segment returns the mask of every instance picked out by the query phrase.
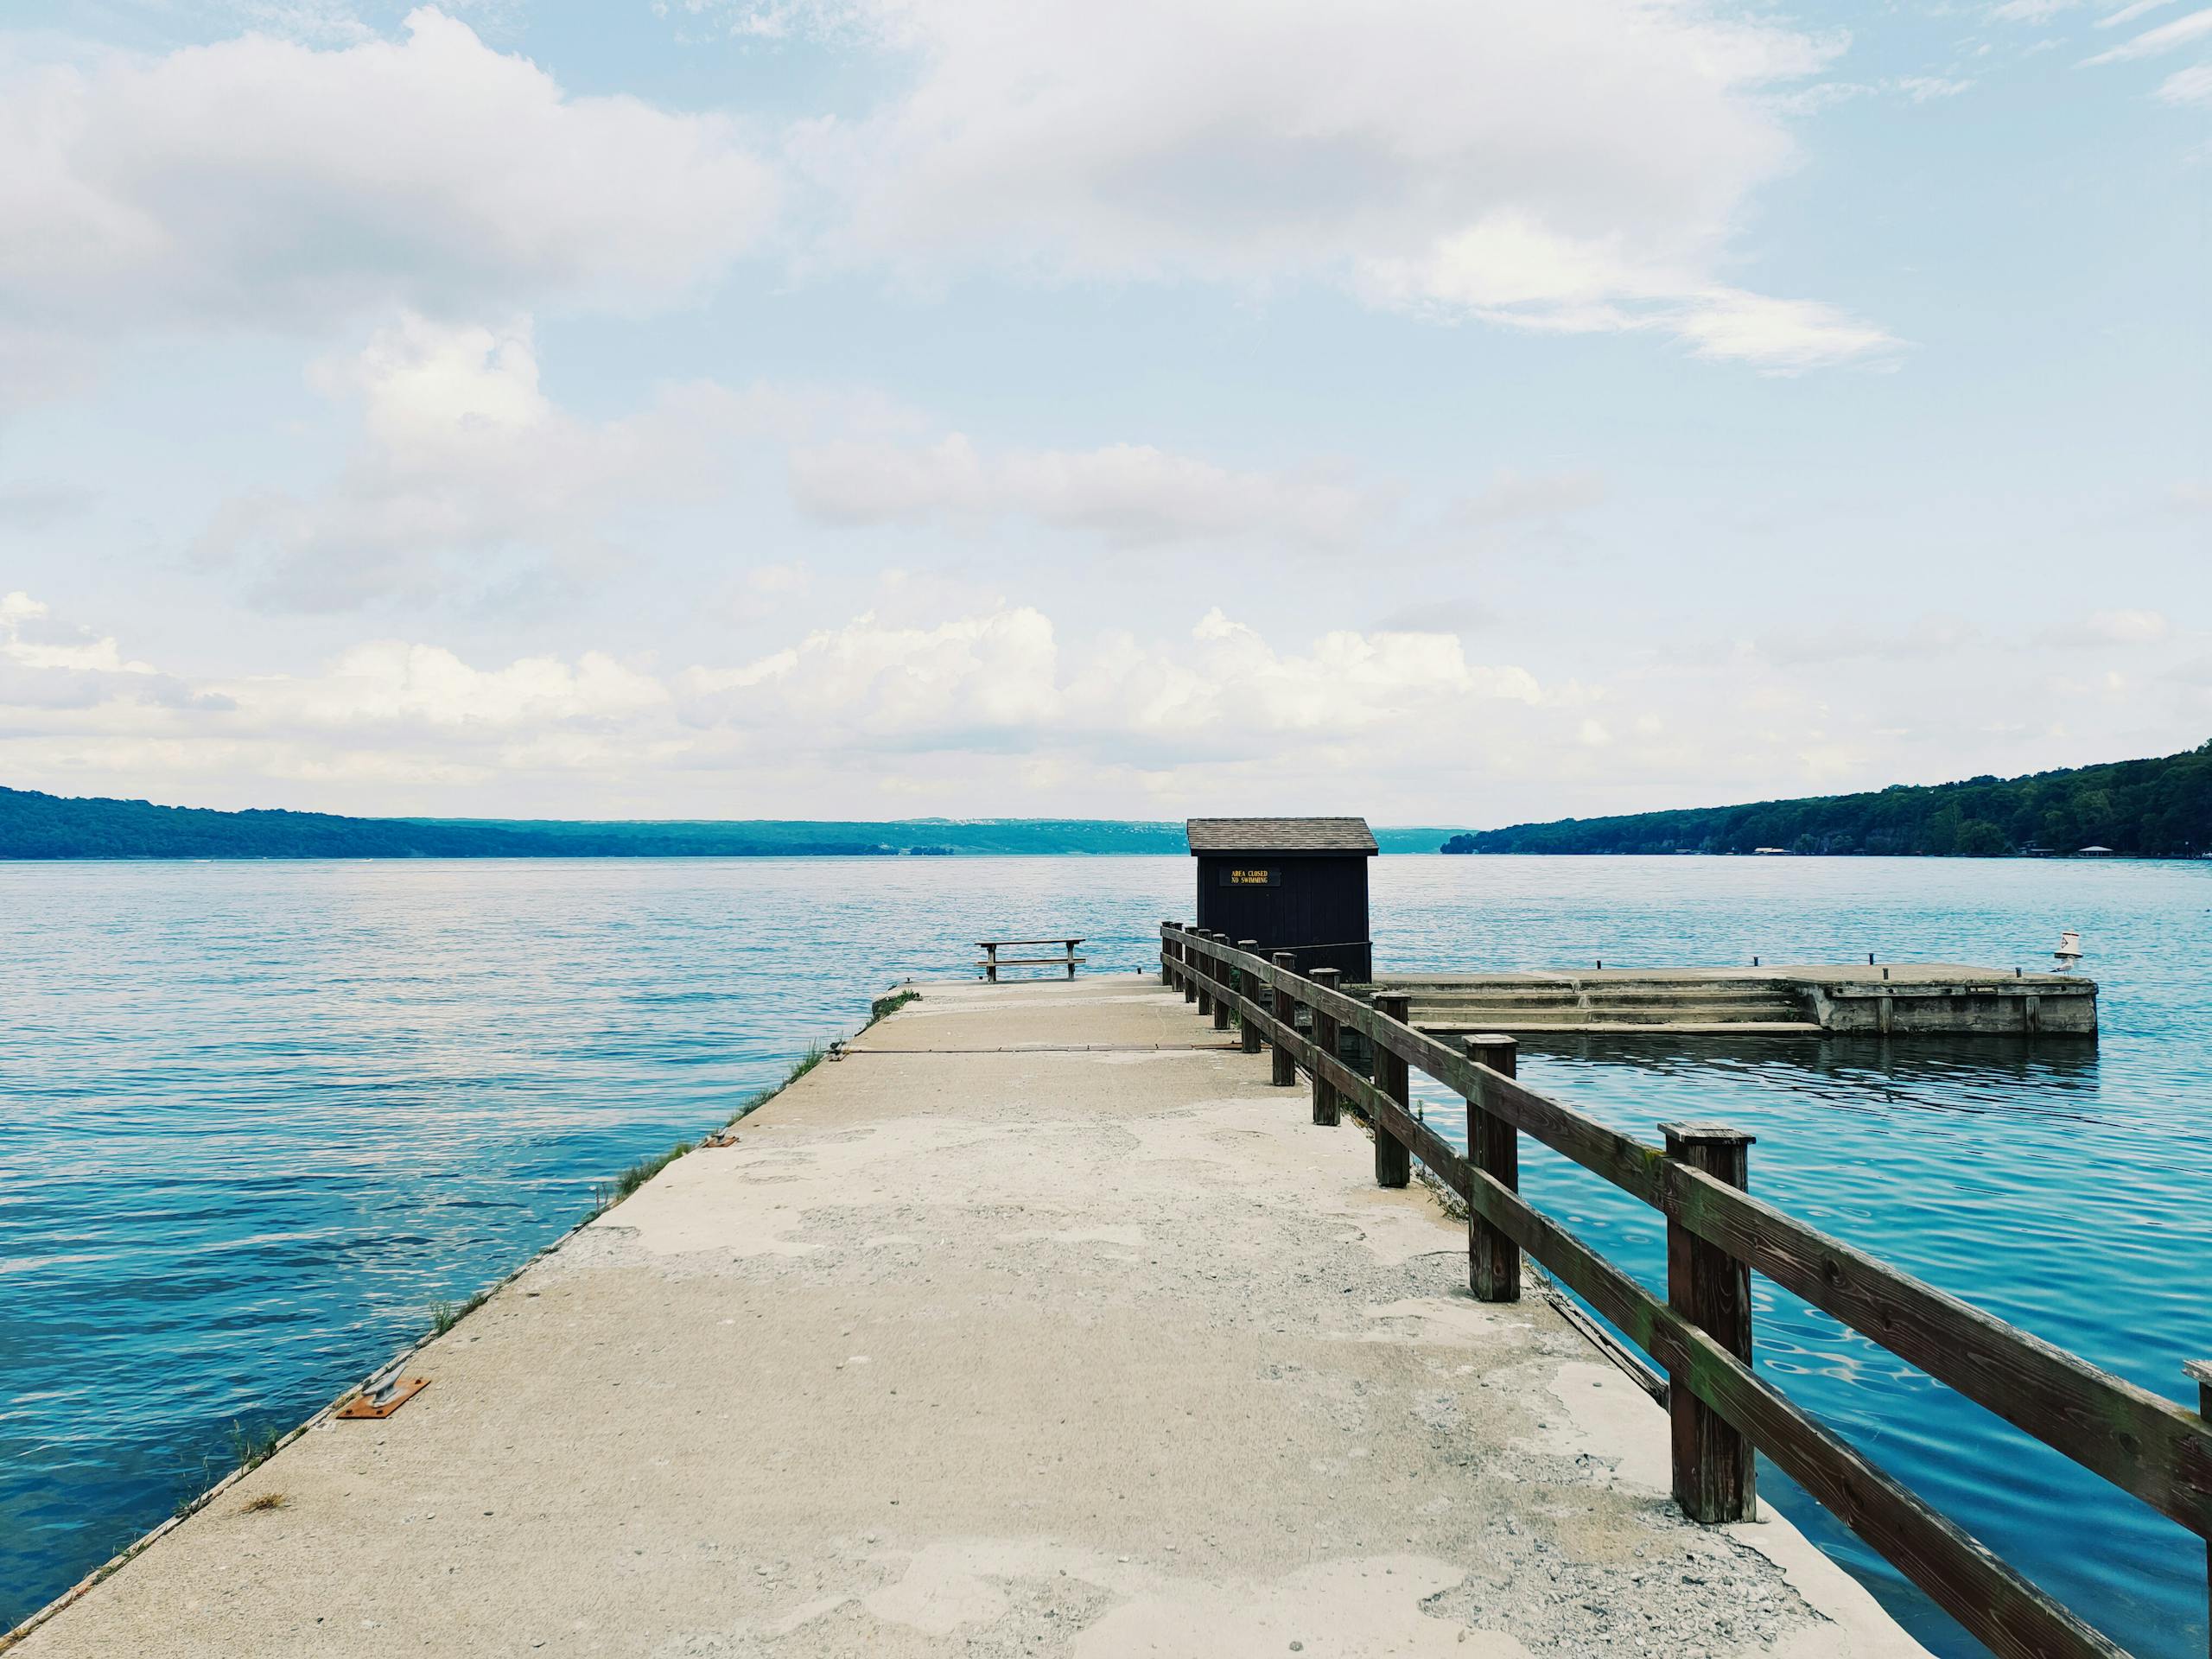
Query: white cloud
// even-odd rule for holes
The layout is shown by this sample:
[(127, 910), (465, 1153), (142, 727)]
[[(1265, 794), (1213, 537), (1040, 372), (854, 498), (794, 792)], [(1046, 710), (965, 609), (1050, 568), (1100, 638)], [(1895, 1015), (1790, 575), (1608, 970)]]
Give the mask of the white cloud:
[(1885, 84), (1902, 92), (1916, 104), (1956, 97), (1973, 88), (1977, 83), (1972, 79), (1918, 75), (1897, 78)]
[[(1842, 44), (1707, 4), (1573, 0), (1532, 7), (1494, 0), (1394, 0), (1358, 9), (1314, 0), (1195, 9), (1163, 0), (1105, 8), (1069, 0), (823, 0), (815, 11), (909, 56), (915, 78), (907, 93), (861, 120), (813, 123), (792, 146), (798, 163), (846, 200), (843, 254), (927, 269), (975, 259), (1052, 276), (1203, 277), (1257, 286), (1287, 278), (1342, 283), (1379, 302), (1575, 332), (1639, 327), (1680, 333), (1702, 352), (1792, 367), (1815, 366), (1886, 346), (1886, 335), (1825, 305), (1752, 296), (1720, 277), (1751, 194), (1793, 164), (1793, 146), (1770, 93), (1831, 61)], [(1726, 319), (1756, 308), (1766, 320), (1750, 330)]]
[[(47, 605), (20, 591), (0, 595), (0, 663), (48, 677), (53, 683), (74, 683), (91, 677), (103, 702), (190, 706), (213, 715), (226, 730), (337, 732), (347, 728), (382, 731), (411, 728), (493, 734), (559, 725), (606, 726), (669, 702), (669, 694), (658, 682), (599, 652), (585, 652), (573, 666), (549, 656), (524, 658), (497, 670), (477, 670), (445, 648), (392, 640), (366, 642), (340, 655), (320, 676), (253, 675), (203, 680), (183, 699), (173, 694), (177, 683), (146, 662), (125, 659), (116, 639), (58, 625)], [(0, 683), (0, 707), (9, 703), (8, 685)], [(13, 683), (19, 690), (35, 677), (27, 673)]]
[(696, 669), (686, 676), (686, 688), (713, 708), (716, 718), (791, 733), (804, 732), (809, 742), (919, 737), (953, 741), (977, 734), (1029, 729), (1055, 719), (1059, 705), (1057, 643), (1050, 620), (1031, 607), (1004, 607), (988, 614), (961, 618), (928, 627), (888, 626), (871, 612), (840, 627), (815, 631), (798, 645), (734, 670)]
[(2166, 103), (2212, 105), (2212, 61), (2176, 72), (2166, 78), (2158, 89), (2157, 96)]
[(40, 637), (49, 620), (49, 607), (19, 590), (0, 595), (0, 656), (25, 668), (107, 673), (152, 674), (149, 664), (125, 661), (113, 636), (47, 640)]
[(1960, 616), (1937, 614), (1923, 616), (1903, 631), (1882, 632), (1850, 623), (1833, 625), (1814, 632), (1781, 632), (1761, 637), (1755, 647), (1764, 662), (1786, 667), (1818, 666), (1866, 659), (1894, 664), (1931, 664), (1956, 661), (1961, 652), (1988, 643), (1981, 631)]
[(748, 588), (761, 595), (777, 595), (804, 591), (810, 584), (810, 572), (803, 562), (792, 562), (760, 566), (747, 572), (745, 580)]
[[(1546, 682), (1519, 664), (1471, 661), (1457, 638), (1427, 628), (1332, 630), (1308, 639), (1274, 639), (1219, 609), (1155, 634), (1066, 629), (1038, 607), (1001, 600), (893, 620), (880, 606), (745, 662), (664, 673), (600, 652), (480, 662), (432, 642), (373, 639), (309, 671), (186, 679), (159, 671), (97, 632), (62, 626), (33, 598), (0, 597), (0, 763), (16, 785), (219, 804), (303, 805), (376, 812), (587, 816), (899, 815), (989, 811), (1171, 815), (1211, 804), (1298, 810), (1317, 785), (1383, 818), (1525, 817), (2031, 769), (2196, 742), (2203, 715), (2202, 639), (2147, 612), (2092, 616), (2083, 635), (2133, 647), (2126, 671), (2055, 651), (2049, 637), (1998, 641), (1937, 618), (1897, 639), (1836, 639), (1797, 658), (1752, 647), (1617, 654), (1603, 683)], [(1966, 649), (2002, 717), (1961, 721), (1948, 694)], [(1882, 669), (1837, 677), (1836, 658), (1879, 656)]]
[(2212, 36), (2212, 8), (2206, 8), (2144, 32), (2086, 60), (2093, 65), (2133, 60), (2158, 55)]
[[(194, 702), (194, 695), (175, 678), (158, 673), (149, 664), (125, 658), (115, 637), (65, 626), (52, 616), (48, 606), (18, 589), (0, 594), (0, 709), (81, 710), (113, 703), (142, 711)], [(204, 706), (218, 706), (220, 696), (210, 694), (197, 700)]]
[[(529, 318), (497, 326), (440, 323), (412, 313), (376, 334), (356, 356), (326, 358), (312, 368), (310, 380), (359, 419), (359, 441), (338, 476), (316, 495), (267, 493), (229, 500), (198, 538), (194, 551), (203, 564), (245, 566), (257, 602), (269, 608), (333, 612), (397, 596), (452, 593), (474, 596), (514, 584), (587, 575), (614, 557), (605, 528), (608, 515), (626, 502), (691, 499), (721, 488), (728, 468), (709, 464), (738, 442), (772, 433), (800, 433), (832, 401), (757, 386), (737, 392), (707, 384), (665, 387), (634, 414), (600, 423), (577, 419), (543, 395)], [(873, 399), (851, 399), (855, 418), (866, 418)]]
[(1473, 526), (1488, 526), (1533, 519), (1553, 519), (1594, 506), (1604, 501), (1608, 492), (1604, 480), (1595, 473), (1585, 471), (1528, 475), (1501, 470), (1484, 488), (1455, 505), (1452, 517), (1459, 523)]
[(1688, 342), (1700, 356), (1738, 359), (1783, 372), (1830, 365), (1891, 348), (1897, 343), (1884, 331), (1820, 302), (1778, 299), (1703, 281), (1688, 270), (1629, 259), (1614, 245), (1571, 243), (1515, 214), (1484, 222), (1440, 244), (1421, 260), (1366, 262), (1359, 277), (1363, 291), (1379, 302), (1433, 311), (1462, 310), (1488, 321), (1546, 332), (1573, 333), (1658, 330)]
[[(1917, 105), (1961, 95), (1980, 83), (1974, 79), (1927, 75), (1890, 76), (1877, 83), (1840, 81), (1821, 82), (1777, 98), (1777, 104), (1793, 114), (1809, 114), (1864, 98), (1888, 92)], [(1985, 46), (1976, 56), (1989, 50)]]
[(1675, 317), (1672, 326), (1705, 357), (1744, 360), (1781, 373), (1823, 367), (1890, 353), (1899, 343), (1885, 331), (1819, 302), (1777, 298), (1735, 289), (1714, 289), (1700, 291)]
[(1003, 606), (931, 626), (893, 626), (870, 613), (736, 670), (694, 669), (683, 677), (698, 721), (806, 734), (808, 742), (832, 751), (845, 746), (1032, 751), (1067, 747), (1122, 764), (1157, 766), (1208, 753), (1255, 757), (1308, 737), (1352, 738), (1397, 732), (1408, 744), (1446, 709), (1478, 722), (1484, 705), (1538, 702), (1541, 688), (1522, 669), (1470, 664), (1457, 638), (1444, 633), (1329, 632), (1302, 652), (1284, 652), (1215, 608), (1178, 642), (1109, 633), (1068, 651), (1050, 619), (1033, 607)]
[[(353, 355), (332, 355), (311, 365), (310, 382), (359, 421), (359, 437), (339, 474), (317, 493), (264, 492), (226, 500), (194, 543), (201, 566), (245, 570), (253, 601), (266, 609), (333, 613), (396, 599), (500, 597), (599, 579), (626, 556), (609, 527), (625, 508), (705, 499), (723, 490), (753, 446), (785, 448), (792, 498), (812, 518), (841, 524), (974, 523), (1013, 514), (1129, 545), (1257, 535), (1287, 544), (1335, 550), (1350, 545), (1393, 504), (1325, 474), (1239, 471), (1141, 444), (1113, 444), (1093, 449), (982, 451), (957, 432), (930, 444), (905, 441), (919, 419), (874, 392), (696, 384), (664, 387), (635, 412), (608, 421), (583, 421), (545, 397), (529, 318), (494, 325), (446, 323), (407, 313)], [(804, 567), (788, 562), (739, 579), (754, 600), (804, 585)]]
[(551, 657), (529, 658), (495, 670), (477, 670), (446, 648), (390, 640), (365, 643), (342, 654), (320, 677), (253, 677), (217, 683), (213, 688), (233, 701), (244, 722), (259, 721), (273, 728), (302, 727), (333, 733), (347, 728), (429, 728), (503, 736), (516, 730), (569, 727), (609, 728), (668, 702), (670, 694), (656, 681), (601, 653), (586, 652), (572, 665)]
[(938, 518), (982, 519), (1017, 513), (1056, 527), (1094, 531), (1126, 545), (1259, 533), (1312, 546), (1335, 547), (1351, 543), (1375, 506), (1362, 492), (1335, 480), (1275, 473), (1239, 472), (1147, 445), (1120, 443), (1089, 450), (1016, 450), (988, 454), (956, 432), (925, 447), (840, 442), (795, 449), (789, 459), (791, 489), (801, 507), (819, 518), (845, 524), (918, 523)]
[[(231, 676), (182, 685), (141, 664), (104, 676), (16, 644), (19, 630), (48, 620), (37, 602), (16, 594), (0, 603), (0, 707), (10, 710), (0, 746), (13, 775), (41, 783), (116, 772), (140, 793), (158, 779), (232, 779), (235, 803), (299, 798), (271, 782), (507, 788), (553, 775), (594, 779), (598, 786), (662, 790), (677, 777), (753, 781), (800, 768), (821, 788), (843, 783), (870, 792), (924, 761), (944, 778), (1004, 777), (1024, 766), (1168, 775), (1206, 761), (1304, 769), (1310, 752), (1357, 742), (1360, 766), (1421, 765), (1437, 720), (1469, 741), (1507, 709), (1535, 708), (1543, 693), (1525, 670), (1469, 663), (1456, 638), (1433, 633), (1335, 631), (1287, 651), (1214, 610), (1179, 638), (1087, 633), (1071, 641), (1036, 607), (1002, 602), (932, 621), (902, 625), (870, 611), (736, 667), (701, 666), (664, 678), (600, 652), (478, 666), (443, 646), (396, 639), (365, 642), (313, 673)], [(88, 663), (115, 659), (112, 640), (86, 646)]]
[(531, 61), (493, 51), (464, 23), (427, 8), (410, 14), (404, 41), (369, 40), (330, 51), (258, 34), (151, 59), (109, 52), (77, 63), (0, 63), (0, 303), (15, 331), (48, 341), (172, 325), (327, 327), (335, 318), (400, 304), (440, 313), (563, 303), (637, 312), (690, 294), (757, 239), (773, 208), (775, 181), (727, 117), (671, 113), (627, 96), (572, 96)]
[(2053, 644), (2090, 645), (2134, 645), (2155, 644), (2165, 640), (2172, 631), (2168, 617), (2158, 611), (2145, 609), (2107, 609), (2094, 612), (2075, 622), (2047, 631), (2044, 637)]
[[(1818, 37), (1721, 5), (1657, 0), (1395, 1), (1352, 11), (1322, 0), (1191, 9), (1164, 0), (1103, 9), (1075, 0), (818, 0), (738, 14), (780, 35), (800, 16), (906, 57), (913, 82), (858, 118), (800, 120), (784, 135), (783, 168), (828, 193), (803, 203), (813, 256), (925, 271), (973, 260), (1052, 276), (1339, 283), (1377, 302), (1567, 332), (1635, 328), (1678, 335), (1701, 353), (1791, 370), (1885, 349), (1886, 333), (1822, 301), (1768, 297), (1729, 279), (1730, 249), (1755, 194), (1795, 162), (1777, 92), (1834, 59), (1841, 37)], [(281, 29), (149, 58), (108, 51), (71, 62), (1, 60), (0, 302), (0, 346), (16, 392), (60, 385), (106, 335), (149, 327), (331, 327), (402, 307), (446, 319), (575, 306), (638, 313), (695, 295), (758, 242), (785, 191), (753, 137), (728, 116), (672, 112), (627, 96), (572, 95), (530, 60), (491, 49), (465, 22), (434, 9), (410, 13), (404, 40), (377, 39), (322, 3), (272, 10)]]
[(2133, 0), (2133, 3), (2126, 4), (2097, 20), (2095, 26), (2101, 29), (2116, 27), (2172, 3), (2175, 0)]
[(300, 786), (389, 789), (394, 785), (473, 788), (499, 779), (583, 773), (607, 776), (671, 760), (684, 746), (666, 729), (671, 695), (658, 682), (601, 653), (586, 652), (573, 663), (541, 656), (480, 670), (442, 646), (378, 640), (347, 650), (315, 675), (264, 674), (187, 681), (121, 657), (113, 639), (77, 634), (74, 649), (37, 641), (36, 629), (66, 636), (40, 602), (17, 593), (0, 599), (0, 746), (13, 781), (30, 786), (206, 800), (208, 780), (222, 780), (228, 805), (298, 801)]

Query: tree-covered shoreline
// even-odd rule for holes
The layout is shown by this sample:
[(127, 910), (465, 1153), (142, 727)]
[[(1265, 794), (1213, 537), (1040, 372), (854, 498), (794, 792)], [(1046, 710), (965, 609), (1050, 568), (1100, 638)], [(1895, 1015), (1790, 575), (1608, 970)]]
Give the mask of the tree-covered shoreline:
[(1467, 854), (1750, 854), (1767, 850), (1803, 855), (1998, 856), (2025, 855), (2072, 855), (2089, 849), (2123, 856), (2193, 857), (2212, 852), (2212, 741), (2179, 754), (2048, 772), (2006, 779), (1986, 776), (1938, 785), (1896, 785), (1877, 791), (1522, 824), (1452, 836), (1439, 850)]
[(141, 800), (67, 798), (0, 787), (0, 859), (626, 858), (700, 856), (893, 856), (913, 852), (1181, 852), (1180, 824), (1096, 824), (1071, 820), (965, 823), (764, 821), (736, 822), (586, 822), (371, 818), (281, 810), (222, 810), (159, 805)]
[[(985, 855), (1183, 855), (1187, 850), (1182, 823), (1072, 819), (852, 821), (772, 820), (620, 821), (378, 818), (265, 809), (235, 811), (159, 805), (142, 800), (63, 797), (0, 786), (0, 861), (157, 859), (595, 858), (782, 856), (950, 856)], [(1443, 830), (1419, 827), (1377, 830), (1376, 836), (1388, 852), (1429, 851)]]

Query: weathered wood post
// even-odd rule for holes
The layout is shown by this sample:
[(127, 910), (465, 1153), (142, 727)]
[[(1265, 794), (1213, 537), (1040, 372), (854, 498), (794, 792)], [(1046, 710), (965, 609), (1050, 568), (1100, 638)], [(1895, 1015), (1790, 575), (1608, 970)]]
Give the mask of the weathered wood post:
[[(1209, 963), (1214, 981), (1212, 1025), (1215, 1031), (1227, 1031), (1230, 1021), (1230, 1007), (1228, 994), (1233, 970), (1223, 957), (1217, 957)], [(1216, 946), (1225, 946), (1228, 943), (1225, 932), (1216, 929), (1208, 935)]]
[(1197, 995), (1196, 971), (1197, 963), (1190, 942), (1195, 931), (1194, 928), (1181, 929), (1184, 937), (1178, 951), (1179, 980), (1185, 1001), (1188, 1003), (1195, 1002)]
[[(1686, 1376), (1675, 1373), (1669, 1379), (1674, 1496), (1691, 1519), (1707, 1523), (1751, 1519), (1755, 1510), (1754, 1449), (1750, 1440), (1695, 1395)], [(1719, 1247), (1700, 1239), (1671, 1216), (1667, 1225), (1669, 1301), (1675, 1312), (1707, 1332), (1748, 1366), (1752, 1358), (1752, 1316), (1749, 1268)], [(1756, 1137), (1724, 1125), (1702, 1122), (1662, 1123), (1665, 1156), (1739, 1189), (1748, 1189), (1747, 1154)]]
[(1173, 958), (1176, 948), (1168, 932), (1177, 925), (1172, 919), (1161, 923), (1160, 970), (1161, 983), (1165, 986), (1171, 986), (1174, 983)]
[(1082, 941), (1077, 939), (1069, 939), (1065, 942), (1066, 956), (1066, 976), (1071, 982), (1076, 977), (1077, 962), (1076, 946)]
[[(2200, 1360), (2184, 1362), (2184, 1370), (2198, 1384), (2200, 1416), (2212, 1421), (2212, 1360)], [(2212, 1536), (2206, 1540), (2207, 1555), (2208, 1593), (2212, 1593)]]
[[(1339, 1103), (1336, 1090), (1325, 1077), (1318, 1063), (1312, 1070), (1312, 1122), (1320, 1126), (1335, 1126), (1340, 1122)], [(1317, 1055), (1336, 1059), (1338, 1047), (1338, 1023), (1334, 1014), (1325, 1009), (1319, 996), (1312, 1004), (1312, 1039)], [(1341, 973), (1337, 969), (1315, 969), (1308, 976), (1319, 989), (1325, 992), (1334, 991)]]
[[(1273, 989), (1273, 1015), (1282, 1029), (1273, 1048), (1270, 1084), (1278, 1087), (1294, 1087), (1297, 1080), (1296, 1062), (1289, 1044), (1294, 1033), (1295, 999), (1290, 990), (1280, 983)], [(1281, 973), (1287, 974), (1295, 972), (1295, 955), (1289, 951), (1272, 952), (1272, 965)]]
[[(1410, 1179), (1409, 1148), (1391, 1133), (1378, 1113), (1374, 1122), (1375, 1168), (1376, 1184), (1382, 1187), (1403, 1188)], [(1373, 1045), (1373, 1077), (1380, 1090), (1411, 1116), (1408, 1061), (1379, 1042)], [(1376, 994), (1373, 1007), (1387, 1019), (1402, 1024), (1408, 1023), (1410, 1009), (1410, 996), (1402, 993)]]
[[(1521, 1260), (1519, 1248), (1509, 1236), (1471, 1209), (1469, 1218), (1470, 1287), (1477, 1300), (1492, 1302), (1517, 1302), (1521, 1294)], [(1517, 1132), (1512, 1123), (1485, 1109), (1478, 1099), (1471, 1096), (1466, 1102), (1468, 1154), (1471, 1163), (1509, 1190), (1518, 1192)], [(1511, 1036), (1485, 1033), (1465, 1039), (1467, 1058), (1509, 1078), (1517, 1075), (1517, 1045)]]
[(1202, 1017), (1211, 1016), (1213, 1011), (1213, 1001), (1211, 992), (1213, 968), (1211, 957), (1205, 952), (1211, 936), (1205, 930), (1193, 928), (1191, 931), (1194, 943), (1197, 1012)]
[[(1261, 1052), (1262, 1044), (1258, 1022), (1240, 1007), (1239, 1014), (1242, 1035), (1242, 1052), (1247, 1054), (1256, 1054)], [(1239, 991), (1247, 1001), (1258, 1001), (1259, 984), (1249, 974), (1240, 969), (1238, 975)], [(1237, 941), (1236, 948), (1242, 952), (1256, 956), (1259, 942), (1254, 938)]]
[(996, 983), (998, 979), (998, 967), (996, 955), (998, 945), (995, 943), (987, 943), (984, 946), (987, 953), (986, 976), (988, 982)]

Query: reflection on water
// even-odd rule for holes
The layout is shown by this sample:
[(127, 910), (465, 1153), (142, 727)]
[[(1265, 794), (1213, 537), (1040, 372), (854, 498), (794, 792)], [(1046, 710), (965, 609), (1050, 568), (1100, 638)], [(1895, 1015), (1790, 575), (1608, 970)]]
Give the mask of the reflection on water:
[[(2017, 1035), (1889, 1037), (1846, 1033), (1810, 1040), (1800, 1035), (1754, 1033), (1740, 1037), (1646, 1035), (1599, 1033), (1524, 1035), (1523, 1049), (1559, 1059), (1634, 1066), (1662, 1077), (1713, 1069), (1756, 1065), (1779, 1079), (1795, 1071), (1808, 1078), (1845, 1078), (1852, 1089), (1867, 1088), (1885, 1100), (1922, 1104), (1933, 1110), (1980, 1109), (1980, 1105), (1959, 1099), (1960, 1089), (1974, 1090), (1979, 1080), (1995, 1079), (2002, 1085), (1990, 1097), (2011, 1100), (2018, 1088), (2064, 1089), (2069, 1078), (2082, 1081), (2094, 1096), (2099, 1051), (2094, 1036)], [(1848, 1093), (1834, 1103), (1848, 1108)]]
[[(230, 1427), (294, 1423), (423, 1327), (430, 1302), (467, 1294), (574, 1222), (596, 1182), (644, 1153), (711, 1126), (813, 1039), (849, 1028), (892, 977), (961, 971), (970, 938), (1081, 932), (1101, 969), (1150, 963), (1156, 919), (1189, 912), (1187, 860), (1066, 859), (0, 867), (0, 1624), (30, 1611), (222, 1470)], [(1378, 962), (1401, 971), (1535, 967), (1602, 957), (1615, 967), (1895, 957), (2035, 965), (2064, 925), (2082, 930), (2104, 993), (2102, 1039), (1524, 1039), (1523, 1078), (1646, 1140), (1662, 1118), (1720, 1118), (1754, 1131), (1753, 1188), (1797, 1215), (2157, 1391), (2194, 1402), (2179, 1363), (2212, 1352), (2211, 866), (1997, 861), (1382, 858), (1373, 869)], [(1761, 1286), (1758, 1337), (1764, 1373), (2138, 1653), (2201, 1658), (2205, 1645), (2202, 1545), (1803, 1305)], [(1586, 1173), (1530, 1147), (1523, 1173), (1530, 1195), (1655, 1286), (1663, 1278), (1658, 1217)], [(1948, 1653), (1968, 1646), (1770, 1469), (1764, 1488)], [(1457, 1102), (1431, 1096), (1432, 1119), (1451, 1130)]]

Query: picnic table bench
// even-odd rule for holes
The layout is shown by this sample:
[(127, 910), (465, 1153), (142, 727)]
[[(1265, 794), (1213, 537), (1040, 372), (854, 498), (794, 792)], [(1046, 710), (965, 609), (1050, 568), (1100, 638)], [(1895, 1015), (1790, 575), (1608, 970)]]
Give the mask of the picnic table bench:
[[(1075, 978), (1077, 964), (1088, 959), (1077, 954), (1077, 947), (1084, 942), (1080, 938), (1039, 939), (1006, 939), (975, 942), (987, 954), (977, 964), (987, 981), (997, 983), (1000, 968), (1020, 966), (1065, 967), (1067, 979)], [(1001, 957), (997, 952), (1002, 948), (1046, 944), (1063, 946), (1063, 955), (1022, 957)]]

